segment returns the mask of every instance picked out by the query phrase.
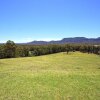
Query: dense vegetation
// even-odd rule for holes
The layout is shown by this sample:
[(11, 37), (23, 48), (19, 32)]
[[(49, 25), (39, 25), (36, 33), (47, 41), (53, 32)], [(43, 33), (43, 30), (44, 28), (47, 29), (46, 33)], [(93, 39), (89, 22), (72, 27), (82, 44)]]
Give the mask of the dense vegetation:
[(18, 58), (6, 59), (0, 59), (0, 100), (100, 100), (100, 57), (96, 55), (92, 54), (83, 53), (77, 52), (70, 52), (67, 56), (66, 52), (61, 52), (63, 53), (59, 53), (41, 56), (29, 57)]
[(99, 55), (100, 53), (100, 47), (99, 45), (83, 44), (61, 44), (63, 45), (58, 44), (40, 45), (17, 45), (12, 41), (9, 40), (9, 41), (6, 42), (8, 43), (0, 45), (0, 58), (7, 58), (22, 57), (37, 56), (43, 55), (56, 53), (61, 52), (67, 52), (67, 54), (71, 51), (75, 52), (76, 51), (80, 51), (85, 53), (85, 52), (97, 54)]

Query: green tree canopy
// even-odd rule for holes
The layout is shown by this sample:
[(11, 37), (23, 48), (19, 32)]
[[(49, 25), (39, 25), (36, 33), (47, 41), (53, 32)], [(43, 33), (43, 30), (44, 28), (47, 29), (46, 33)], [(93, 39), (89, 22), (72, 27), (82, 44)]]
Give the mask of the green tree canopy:
[(6, 57), (8, 58), (15, 57), (16, 53), (16, 46), (14, 42), (10, 40), (8, 40), (5, 45), (5, 49)]

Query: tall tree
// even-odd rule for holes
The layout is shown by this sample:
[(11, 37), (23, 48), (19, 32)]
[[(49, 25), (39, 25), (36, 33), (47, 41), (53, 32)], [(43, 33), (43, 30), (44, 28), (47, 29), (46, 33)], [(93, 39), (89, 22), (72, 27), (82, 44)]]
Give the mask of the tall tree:
[(71, 47), (68, 43), (66, 46), (66, 51), (68, 55), (69, 51), (71, 51)]
[(14, 42), (10, 40), (8, 40), (5, 45), (5, 49), (6, 57), (9, 58), (15, 57), (16, 53), (16, 46)]
[(0, 58), (5, 58), (4, 46), (4, 45), (1, 46), (0, 44)]

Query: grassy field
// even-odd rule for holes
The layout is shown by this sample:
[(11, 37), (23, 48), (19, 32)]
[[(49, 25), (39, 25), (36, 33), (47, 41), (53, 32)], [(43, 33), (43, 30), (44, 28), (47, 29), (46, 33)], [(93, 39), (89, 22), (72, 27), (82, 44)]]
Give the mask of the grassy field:
[(0, 100), (100, 100), (100, 56), (99, 56), (92, 54), (87, 54), (78, 52), (74, 53), (76, 52), (68, 54), (64, 53), (60, 53), (42, 56), (34, 57), (21, 58), (5, 59), (1, 59), (0, 62)]

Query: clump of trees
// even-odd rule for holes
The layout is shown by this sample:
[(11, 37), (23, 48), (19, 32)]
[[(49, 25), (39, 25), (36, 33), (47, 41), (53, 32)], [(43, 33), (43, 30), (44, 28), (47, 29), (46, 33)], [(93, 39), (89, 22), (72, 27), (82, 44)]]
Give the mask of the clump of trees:
[(4, 46), (5, 57), (8, 58), (16, 57), (16, 46), (14, 42), (9, 40), (8, 40)]
[(100, 47), (99, 45), (83, 44), (57, 44), (41, 45), (19, 45), (14, 43), (13, 41), (9, 40), (5, 43), (7, 44), (4, 44), (0, 45), (0, 58), (7, 58), (22, 57), (37, 56), (51, 54), (61, 52), (66, 52), (68, 55), (68, 53), (74, 51), (72, 52), (79, 51), (85, 53), (93, 53), (99, 55), (100, 55)]
[(9, 58), (16, 57), (16, 46), (14, 42), (10, 40), (9, 39), (6, 43), (6, 44), (0, 46), (0, 58)]

